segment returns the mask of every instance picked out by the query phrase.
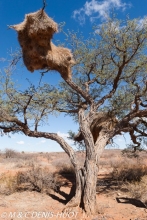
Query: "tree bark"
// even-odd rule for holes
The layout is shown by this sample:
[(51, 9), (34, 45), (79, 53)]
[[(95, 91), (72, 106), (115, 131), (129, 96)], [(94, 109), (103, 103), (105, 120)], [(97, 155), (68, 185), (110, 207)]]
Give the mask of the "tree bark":
[(83, 207), (85, 211), (88, 215), (92, 215), (96, 213), (97, 209), (96, 194), (96, 186), (97, 182), (98, 168), (96, 161), (97, 160), (88, 160), (88, 158), (86, 158), (85, 165), (85, 172), (84, 176), (85, 178), (85, 182), (83, 192), (83, 199), (82, 197), (83, 203)]
[[(79, 206), (84, 209), (88, 216), (93, 215), (97, 212), (98, 206), (97, 208), (96, 193), (97, 180), (98, 172), (98, 165), (100, 157), (106, 145), (110, 138), (110, 133), (100, 132), (99, 136), (94, 146), (93, 145), (93, 150), (91, 147), (91, 151), (86, 151), (86, 157), (84, 167), (79, 170), (76, 171), (76, 188), (75, 197), (69, 202), (68, 207), (75, 206)], [(92, 147), (92, 142), (91, 145)]]
[(105, 147), (108, 143), (110, 139), (113, 135), (113, 131), (105, 132), (103, 132), (103, 129), (99, 134), (99, 135), (95, 144), (96, 154), (96, 160), (98, 165), (99, 163), (99, 161), (102, 154), (105, 148)]
[(90, 130), (89, 119), (85, 117), (85, 112), (83, 108), (79, 109), (79, 117), (80, 131), (81, 131), (84, 138), (84, 140), (86, 148), (86, 157), (84, 166), (81, 170), (81, 174), (80, 177), (82, 189), (81, 197), (81, 201), (80, 206), (84, 209), (87, 214), (87, 215), (91, 215), (95, 214), (96, 210), (96, 186), (97, 180), (98, 168), (96, 158), (96, 151), (92, 134)]
[(79, 170), (75, 169), (76, 181), (75, 185), (73, 182), (73, 190), (71, 188), (71, 191), (75, 191), (74, 192), (74, 196), (72, 198), (67, 204), (65, 209), (76, 207), (79, 207), (81, 202), (82, 191), (81, 176), (81, 170)]
[(76, 171), (76, 180), (75, 195), (67, 204), (64, 210), (68, 211), (69, 210), (71, 211), (72, 207), (74, 212), (75, 207), (81, 207), (85, 211), (88, 216), (95, 214), (97, 210), (96, 195), (96, 187), (98, 170), (98, 166), (96, 165), (96, 161), (92, 160), (87, 160), (86, 158), (85, 165), (85, 166), (79, 170)]

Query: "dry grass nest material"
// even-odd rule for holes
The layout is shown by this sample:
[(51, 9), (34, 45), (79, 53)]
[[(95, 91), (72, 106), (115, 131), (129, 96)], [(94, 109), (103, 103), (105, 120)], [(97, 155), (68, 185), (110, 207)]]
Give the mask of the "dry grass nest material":
[[(90, 126), (90, 129), (92, 133), (93, 137), (94, 143), (96, 142), (98, 137), (101, 130), (104, 129), (107, 131), (108, 130), (112, 130), (116, 125), (118, 121), (115, 116), (112, 115), (108, 113), (102, 112), (97, 112), (93, 117), (92, 122)], [(83, 140), (84, 138), (80, 130), (77, 135), (74, 138), (75, 141), (79, 142)]]
[(64, 79), (71, 79), (71, 66), (75, 64), (71, 51), (69, 49), (62, 47), (58, 47), (54, 45), (51, 41), (53, 34), (57, 32), (58, 30), (58, 26), (42, 9), (38, 11), (33, 13), (31, 13), (26, 15), (24, 20), (22, 23), (15, 25), (9, 26), (14, 29), (18, 32), (18, 40), (22, 49), (24, 63), (28, 70), (32, 72), (35, 70), (43, 69), (54, 70), (58, 71)]

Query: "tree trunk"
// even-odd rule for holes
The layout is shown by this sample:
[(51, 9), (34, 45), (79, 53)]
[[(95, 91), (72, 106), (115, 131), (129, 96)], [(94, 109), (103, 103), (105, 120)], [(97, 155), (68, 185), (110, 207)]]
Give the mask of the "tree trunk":
[(73, 194), (72, 190), (73, 192), (74, 190), (74, 195), (72, 199), (67, 203), (67, 207), (64, 209), (68, 208), (80, 206), (82, 193), (82, 189), (81, 178), (81, 170), (77, 170), (76, 168), (75, 172), (76, 178), (76, 184), (74, 184), (71, 190), (71, 194)]
[[(96, 185), (97, 181), (98, 167), (95, 160), (90, 160), (86, 159), (85, 164), (85, 166), (81, 169), (77, 171), (76, 172), (76, 178), (75, 195), (67, 204), (66, 208), (64, 209), (68, 210), (70, 208), (80, 207), (88, 214), (86, 215), (91, 215), (95, 214), (97, 209), (96, 198)], [(71, 212), (71, 209), (70, 210)]]
[(99, 161), (102, 154), (104, 150), (106, 145), (107, 145), (110, 140), (110, 139), (112, 136), (113, 132), (109, 131), (110, 132), (103, 132), (103, 129), (99, 134), (99, 135), (95, 144), (96, 154), (97, 165), (98, 163), (99, 165)]
[(110, 137), (108, 133), (106, 133), (100, 132), (99, 136), (92, 151), (86, 151), (86, 157), (84, 167), (79, 170), (76, 171), (76, 186), (75, 195), (72, 199), (67, 205), (68, 207), (72, 207), (79, 206), (85, 211), (88, 216), (96, 214), (98, 207), (97, 208), (96, 195), (96, 190), (98, 171), (98, 165), (100, 157)]
[(85, 172), (84, 176), (85, 178), (85, 182), (83, 190), (83, 198), (81, 198), (83, 203), (83, 207), (86, 213), (89, 215), (95, 214), (97, 210), (96, 193), (97, 176), (98, 174), (98, 167), (96, 163), (96, 160), (88, 160), (86, 157), (85, 166)]
[(86, 148), (86, 157), (84, 167), (79, 170), (79, 175), (76, 176), (79, 178), (80, 178), (81, 190), (80, 206), (84, 209), (87, 214), (90, 215), (95, 214), (96, 210), (96, 190), (97, 176), (98, 170), (96, 158), (96, 150), (94, 146), (94, 143), (92, 134), (90, 130), (89, 121), (89, 119), (85, 117), (85, 112), (84, 108), (80, 108), (79, 111), (78, 115), (79, 117), (80, 131), (81, 131), (84, 138), (84, 140)]

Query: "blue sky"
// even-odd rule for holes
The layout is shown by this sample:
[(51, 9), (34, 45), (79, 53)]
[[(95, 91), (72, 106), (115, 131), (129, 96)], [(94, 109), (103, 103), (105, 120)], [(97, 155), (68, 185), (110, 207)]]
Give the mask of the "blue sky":
[[(89, 1), (81, 0), (77, 0), (73, 1), (69, 0), (47, 0), (47, 6), (45, 10), (49, 16), (53, 18), (57, 23), (62, 22), (66, 23), (64, 28), (65, 32), (68, 29), (78, 31), (76, 30), (80, 30), (86, 38), (91, 31), (93, 24), (101, 24), (110, 14), (112, 10), (116, 13), (118, 18), (124, 19), (128, 14), (131, 19), (140, 17), (140, 23), (146, 18), (147, 14), (147, 0), (140, 0), (142, 1), (134, 0), (87, 0)], [(9, 53), (14, 52), (16, 48), (20, 48), (17, 39), (17, 35), (14, 30), (8, 29), (7, 25), (17, 24), (23, 21), (25, 14), (39, 10), (42, 6), (42, 0), (0, 0), (0, 59), (3, 58), (9, 59)], [(0, 137), (0, 149), (11, 148), (22, 151), (50, 151), (61, 151), (60, 146), (54, 142), (49, 140), (41, 139), (29, 138), (22, 135), (11, 135), (11, 138), (7, 136)], [(57, 132), (63, 137), (67, 139), (67, 131), (71, 129), (74, 131), (77, 131), (79, 125), (74, 124), (70, 118), (61, 115), (57, 118), (51, 117), (49, 121), (49, 126), (45, 126), (40, 129), (51, 132)], [(33, 74), (27, 71), (25, 67), (19, 66), (16, 71), (15, 80), (19, 80), (19, 84), (25, 84), (25, 79), (28, 78), (36, 83), (39, 79), (39, 72), (34, 72)], [(55, 83), (59, 81), (60, 77), (58, 73), (49, 74), (47, 75), (45, 80), (50, 80)], [(122, 137), (118, 137), (116, 141), (121, 147), (125, 146), (126, 142)], [(54, 39), (64, 40), (64, 35), (60, 33), (55, 35)], [(6, 66), (7, 62), (0, 62), (0, 69)]]

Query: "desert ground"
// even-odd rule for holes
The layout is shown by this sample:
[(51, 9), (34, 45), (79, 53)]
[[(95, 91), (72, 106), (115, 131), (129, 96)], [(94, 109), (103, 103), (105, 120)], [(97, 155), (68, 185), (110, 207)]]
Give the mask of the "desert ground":
[[(80, 208), (76, 208), (67, 214), (66, 212), (62, 212), (68, 200), (70, 200), (75, 180), (73, 167), (71, 165), (67, 155), (63, 152), (51, 153), (30, 153), (22, 152), (20, 153), (6, 148), (5, 152), (1, 152), (0, 157), (0, 219), (11, 220), (22, 220), (41, 219), (39, 220), (51, 219), (55, 220), (60, 219), (85, 220), (83, 219), (96, 220), (147, 220), (147, 151), (138, 152), (133, 158), (130, 154), (123, 156), (121, 150), (113, 149), (105, 150), (100, 160), (97, 187), (97, 212), (95, 216), (87, 218)], [(84, 162), (85, 153), (82, 151), (78, 151), (77, 153), (80, 163)]]

